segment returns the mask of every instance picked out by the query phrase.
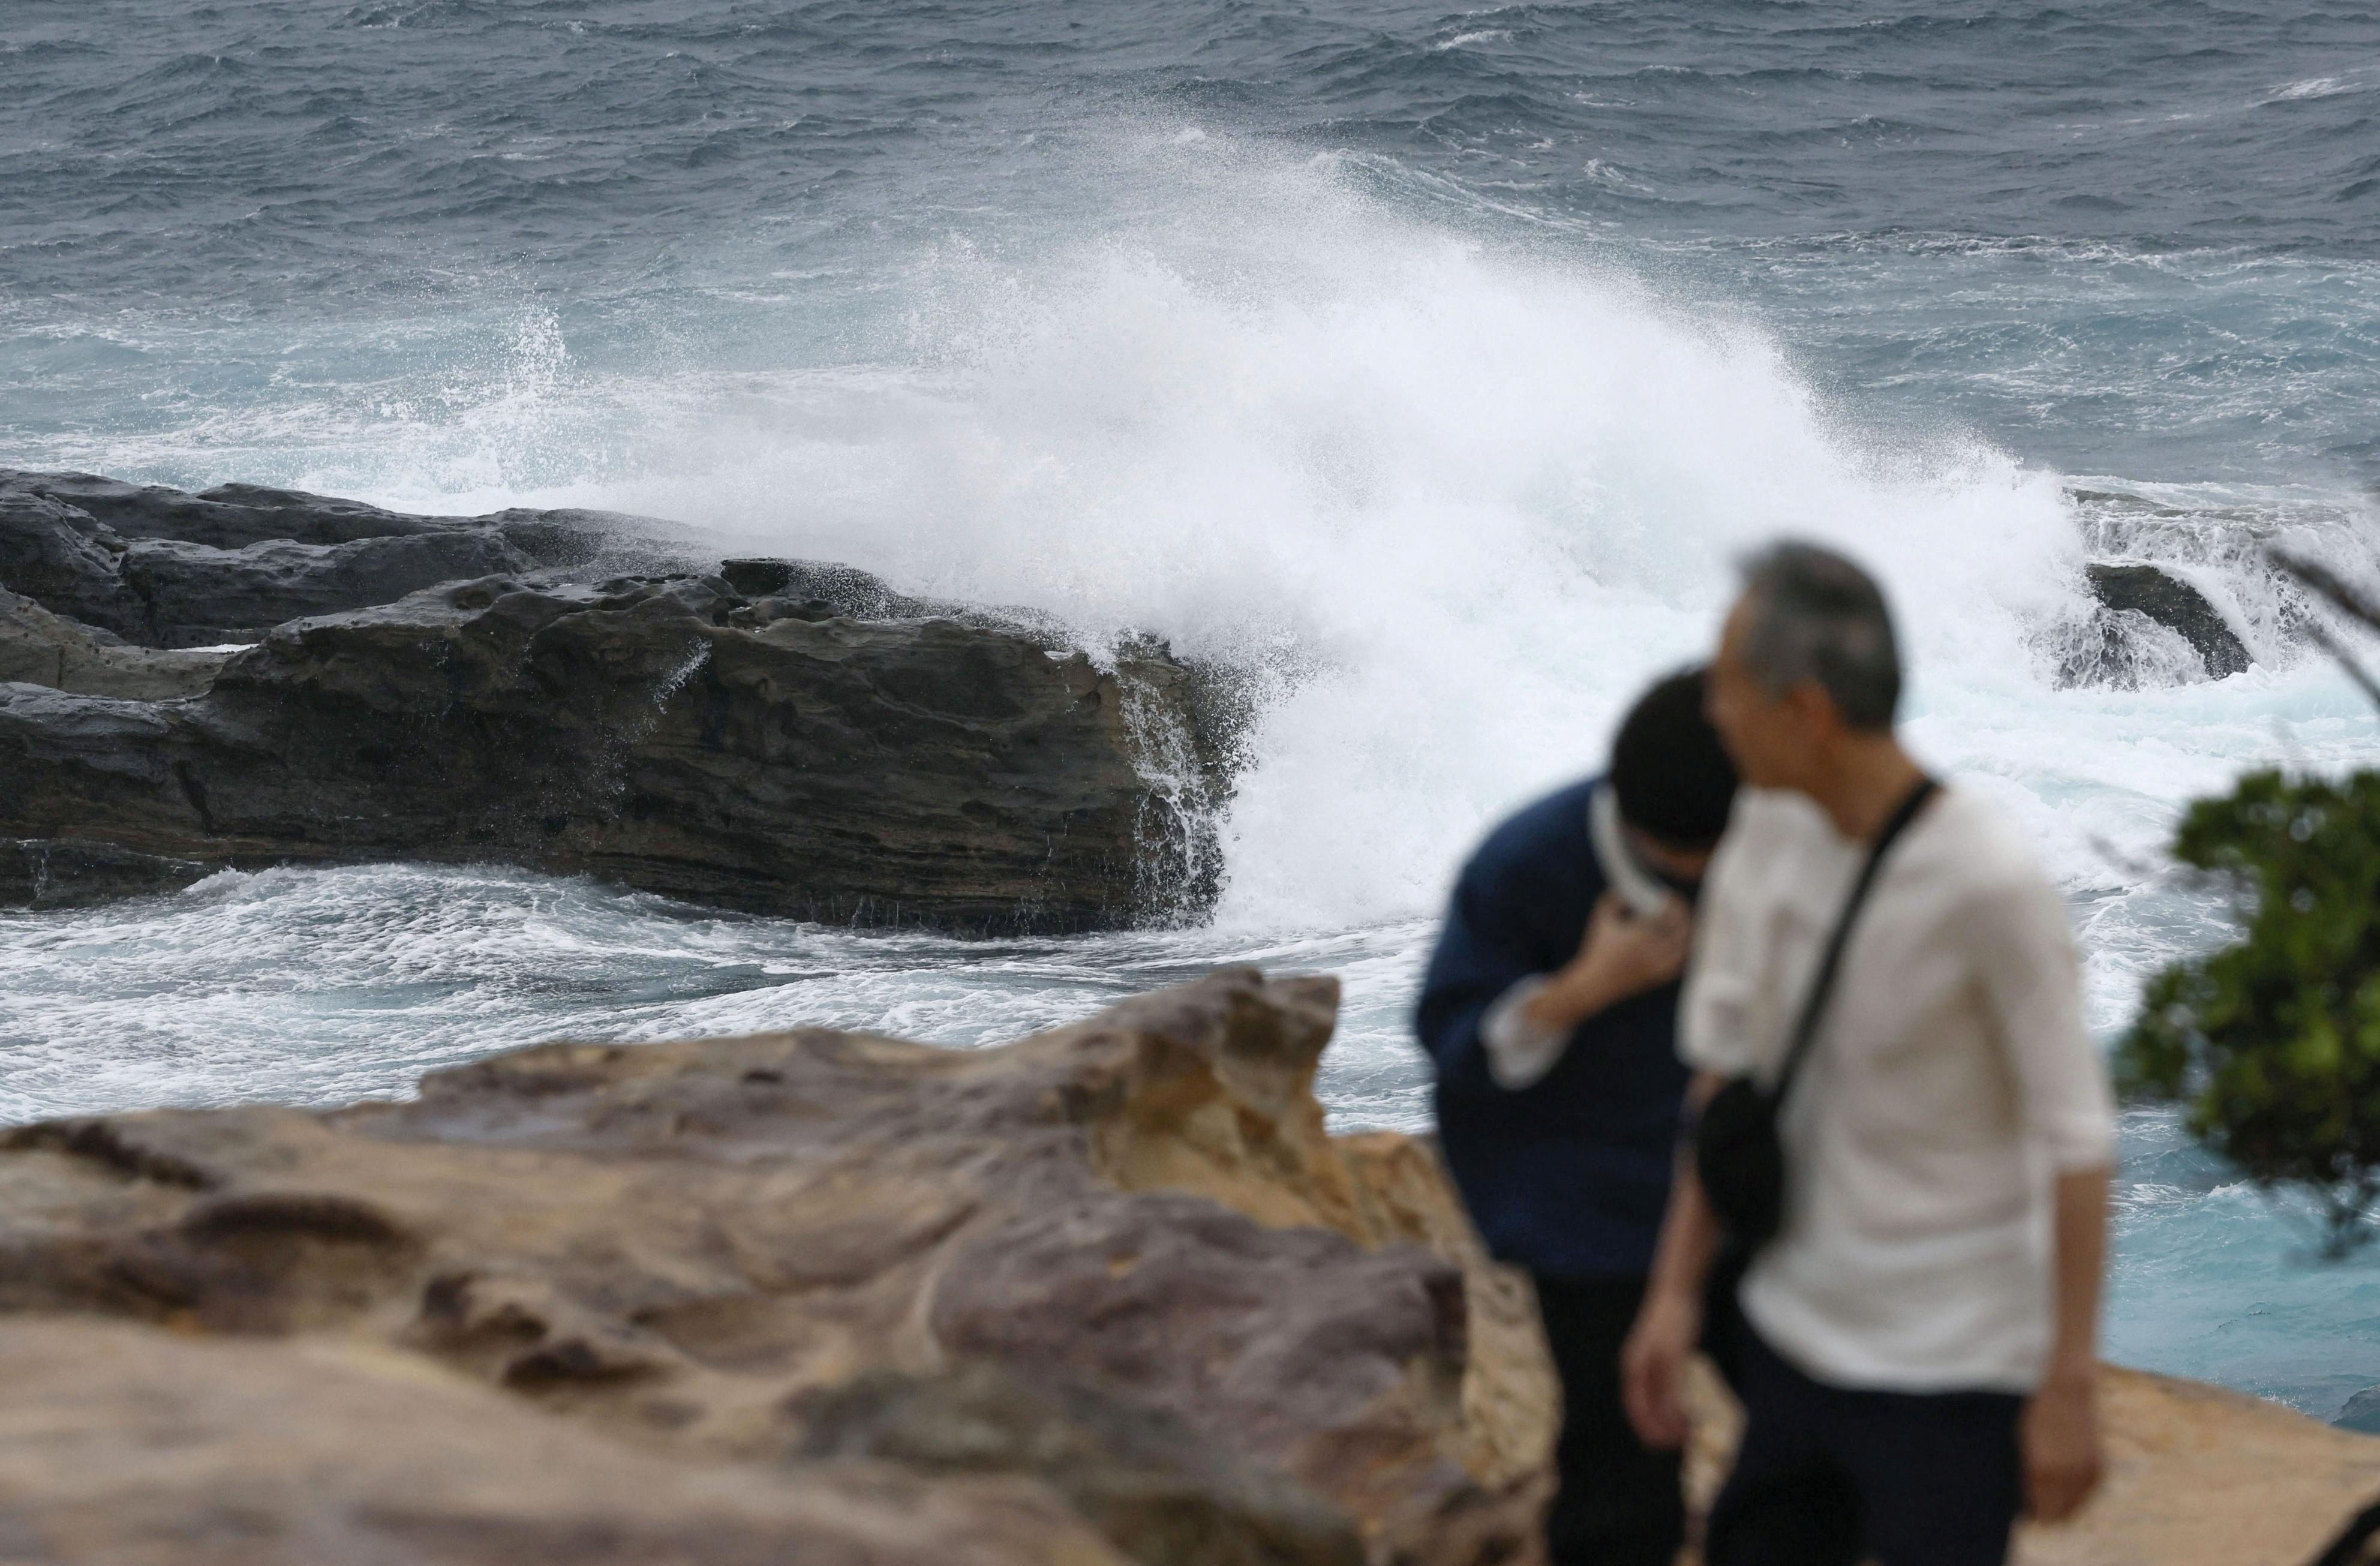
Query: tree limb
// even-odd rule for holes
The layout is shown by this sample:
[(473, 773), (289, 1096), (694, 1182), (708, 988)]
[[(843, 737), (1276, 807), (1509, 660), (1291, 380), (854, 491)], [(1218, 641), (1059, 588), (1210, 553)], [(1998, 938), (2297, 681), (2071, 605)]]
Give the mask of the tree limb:
[[(2322, 563), (2268, 544), (2265, 552), (2280, 570), (2346, 616), (2380, 634), (2380, 605)], [(2380, 708), (2380, 685), (2337, 637), (2317, 621), (2308, 625), (2310, 637), (2336, 662), (2375, 706)]]

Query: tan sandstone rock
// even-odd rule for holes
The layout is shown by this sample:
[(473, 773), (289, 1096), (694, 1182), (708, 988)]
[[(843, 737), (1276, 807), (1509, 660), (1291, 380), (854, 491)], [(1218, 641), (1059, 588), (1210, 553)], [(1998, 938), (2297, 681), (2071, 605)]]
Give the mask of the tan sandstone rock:
[[(429, 1077), (418, 1100), (319, 1114), (274, 1109), (157, 1112), (51, 1123), (0, 1135), (0, 1561), (512, 1562), (1140, 1562), (1144, 1566), (1476, 1566), (1533, 1560), (1557, 1403), (1524, 1281), (1485, 1259), (1427, 1142), (1390, 1135), (1328, 1136), (1311, 1083), (1336, 1014), (1333, 983), (1229, 971), (1003, 1048), (965, 1052), (824, 1029), (643, 1047), (551, 1044)], [(2206, 1388), (2110, 1371), (2111, 1484), (2081, 1524), (2026, 1537), (2025, 1566), (2297, 1566), (2380, 1486), (2380, 1444)], [(1706, 1495), (1731, 1436), (1722, 1398), (1706, 1386), (1695, 1484)]]
[(0, 1556), (9, 1562), (106, 1562), (110, 1566), (329, 1566), (335, 1561), (453, 1566), (1119, 1566), (1123, 1559), (1042, 1487), (1002, 1477), (929, 1478), (890, 1464), (861, 1462), (786, 1469), (694, 1461), (625, 1446), (407, 1354), (356, 1340), (213, 1341), (101, 1321), (16, 1317), (0, 1322)]
[(674, 1463), (790, 1465), (864, 1459), (968, 1484), (1002, 1475), (1079, 1514), (1144, 1561), (1484, 1562), (1522, 1558), (1541, 1496), (1548, 1401), (1512, 1284), (1466, 1281), (1469, 1242), (1427, 1156), (1408, 1143), (1329, 1139), (1309, 1084), (1335, 1016), (1335, 984), (1235, 972), (1126, 1003), (1087, 1023), (995, 1050), (963, 1052), (826, 1030), (640, 1048), (553, 1044), (429, 1077), (418, 1101), (321, 1114), (267, 1108), (115, 1116), (30, 1126), (0, 1142), (0, 1309), (114, 1317), (173, 1329), (407, 1356)]
[(2107, 1428), (2109, 1466), (2105, 1487), (2080, 1521), (2068, 1526), (2027, 1529), (2017, 1553), (2021, 1566), (2309, 1566), (2353, 1514), (2380, 1499), (2380, 1439), (2324, 1426), (2277, 1404), (2203, 1384), (2109, 1366), (2101, 1374), (2102, 1412)]

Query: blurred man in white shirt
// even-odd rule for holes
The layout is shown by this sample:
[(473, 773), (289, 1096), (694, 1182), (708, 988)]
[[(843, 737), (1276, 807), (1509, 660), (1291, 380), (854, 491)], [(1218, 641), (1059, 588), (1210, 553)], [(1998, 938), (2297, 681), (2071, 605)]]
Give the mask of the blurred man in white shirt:
[[(2096, 1484), (2095, 1339), (2113, 1127), (2104, 1072), (2081, 1024), (2078, 965), (2062, 903), (2015, 830), (1978, 796), (1951, 788), (1930, 796), (1884, 856), (1778, 1121), (1788, 1170), (1782, 1229), (1755, 1256), (1737, 1295), (1747, 1326), (1739, 1371), (1749, 1421), (1736, 1467), (1709, 1520), (1708, 1565), (1999, 1566), (2019, 1511), (2052, 1520), (2075, 1511)], [(1854, 879), (1885, 822), (1925, 781), (1892, 732), (1901, 674), (1888, 612), (1873, 580), (1840, 554), (1789, 542), (1754, 559), (1710, 675), (1710, 713), (1744, 782), (1708, 880), (1680, 1029), (1695, 1105), (1739, 1074), (1773, 1084), (1794, 1021)], [(1703, 1327), (1701, 1293), (1719, 1232), (1690, 1166), (1676, 1182), (1645, 1306), (1622, 1356), (1630, 1418), (1650, 1444), (1682, 1440), (1681, 1375)]]

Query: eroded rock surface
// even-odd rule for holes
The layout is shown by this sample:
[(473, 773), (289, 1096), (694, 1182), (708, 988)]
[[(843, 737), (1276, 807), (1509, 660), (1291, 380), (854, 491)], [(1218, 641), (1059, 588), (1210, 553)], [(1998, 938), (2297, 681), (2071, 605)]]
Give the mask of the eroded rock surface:
[(11, 1562), (145, 1566), (1122, 1566), (1125, 1559), (1043, 1487), (997, 1476), (932, 1475), (871, 1462), (785, 1465), (699, 1461), (624, 1444), (447, 1374), (416, 1356), (353, 1341), (202, 1341), (142, 1328), (52, 1318), (0, 1317), (0, 1556)]
[(383, 604), (433, 585), (503, 573), (598, 565), (610, 574), (699, 564), (704, 552), (700, 535), (665, 523), (591, 513), (510, 511), (472, 517), (411, 516), (339, 498), (234, 484), (194, 494), (87, 475), (0, 469), (0, 585), (61, 614), (146, 647), (188, 648), (251, 641), (287, 620)]
[(2192, 1382), (2111, 1367), (2101, 1373), (2102, 1413), (2108, 1430), (2109, 1464), (2106, 1486), (2078, 1524), (2022, 1530), (2017, 1558), (2020, 1566), (2308, 1566), (2355, 1514), (2380, 1498), (2380, 1440), (2325, 1426), (2274, 1403)]
[[(1236, 972), (1127, 1003), (1087, 1023), (995, 1050), (964, 1052), (824, 1030), (655, 1047), (552, 1045), (428, 1077), (419, 1101), (318, 1114), (272, 1109), (162, 1112), (51, 1123), (11, 1133), (0, 1147), (0, 1310), (248, 1340), (249, 1356), (365, 1352), (447, 1387), (453, 1378), (667, 1461), (810, 1475), (818, 1463), (870, 1463), (935, 1485), (1022, 1487), (1129, 1559), (1153, 1563), (1486, 1562), (1524, 1558), (1551, 1431), (1541, 1347), (1465, 1238), (1428, 1157), (1414, 1144), (1328, 1138), (1310, 1082), (1335, 1016), (1335, 985)], [(142, 1437), (129, 1414), (87, 1416), (86, 1469), (140, 1468)], [(238, 1468), (237, 1414), (194, 1424), (193, 1445)], [(265, 1515), (299, 1503), (256, 1476)], [(0, 1451), (0, 1486), (39, 1462)], [(129, 1378), (175, 1375), (147, 1348)], [(337, 1436), (322, 1433), (313, 1463), (337, 1466)], [(94, 1406), (129, 1406), (134, 1390), (112, 1383)], [(309, 1397), (294, 1370), (273, 1385), (302, 1404)]]
[(0, 683), (29, 683), (80, 694), (147, 700), (171, 699), (204, 693), (231, 654), (223, 649), (154, 649), (128, 644), (116, 636), (55, 614), (28, 599), (0, 588)]
[[(0, 1553), (41, 1562), (814, 1562), (1189, 1566), (1470, 1566), (1532, 1561), (1555, 1416), (1550, 1375), (1523, 1281), (1483, 1258), (1427, 1145), (1396, 1135), (1326, 1135), (1311, 1079), (1334, 1020), (1335, 987), (1240, 970), (1125, 1003), (1082, 1024), (980, 1052), (820, 1030), (640, 1047), (552, 1044), (428, 1077), (419, 1100), (318, 1114), (268, 1108), (105, 1116), (22, 1127), (0, 1146)], [(2380, 1491), (2380, 1442), (2214, 1389), (2111, 1368), (2102, 1386), (2112, 1462), (2107, 1487), (2078, 1524), (2023, 1534), (2022, 1566), (2301, 1566)], [(1706, 1378), (1693, 1479), (1706, 1496), (1726, 1461), (1730, 1414)]]

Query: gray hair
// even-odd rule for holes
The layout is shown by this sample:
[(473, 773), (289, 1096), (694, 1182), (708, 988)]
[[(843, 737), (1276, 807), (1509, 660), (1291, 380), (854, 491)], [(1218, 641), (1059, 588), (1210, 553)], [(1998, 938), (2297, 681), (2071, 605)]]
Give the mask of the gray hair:
[(1891, 727), (1903, 678), (1890, 613), (1878, 585), (1863, 568), (1833, 550), (1789, 540), (1769, 546), (1742, 562), (1744, 592), (1751, 608), (1742, 651), (1747, 667), (1765, 688), (1777, 695), (1807, 679), (1825, 689), (1850, 728), (1871, 732)]

